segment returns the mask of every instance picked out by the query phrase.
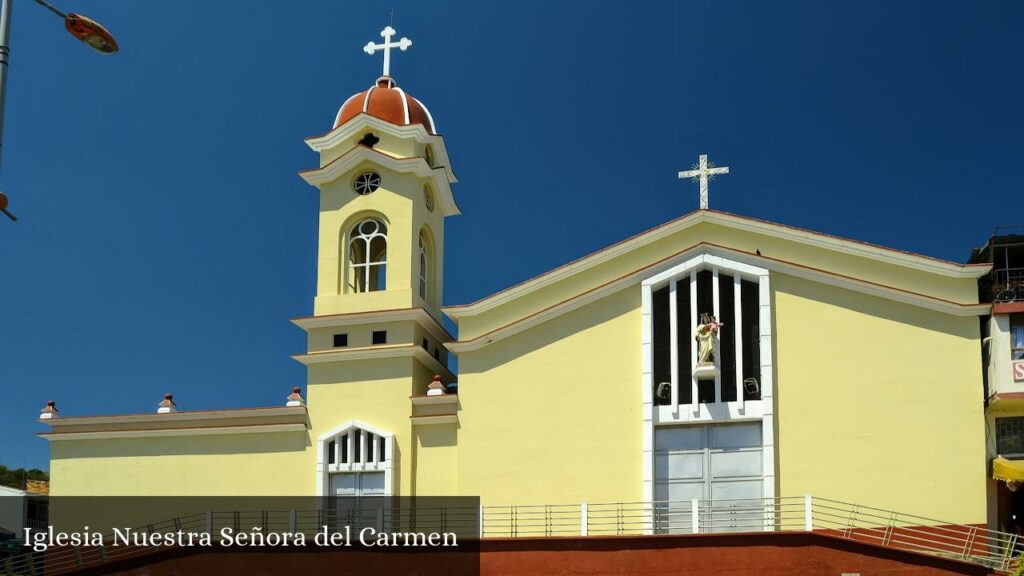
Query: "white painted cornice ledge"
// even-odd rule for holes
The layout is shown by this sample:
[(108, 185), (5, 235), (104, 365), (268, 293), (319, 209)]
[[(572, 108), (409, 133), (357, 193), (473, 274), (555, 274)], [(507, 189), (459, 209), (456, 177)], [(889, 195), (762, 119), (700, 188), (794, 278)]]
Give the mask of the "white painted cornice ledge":
[(434, 184), (442, 215), (447, 216), (462, 214), (455, 202), (448, 179), (443, 168), (431, 168), (422, 157), (398, 158), (364, 146), (357, 146), (321, 168), (303, 171), (298, 174), (308, 183), (318, 188), (335, 180), (364, 161), (370, 161), (398, 173), (412, 173), (418, 177), (430, 179)]
[(979, 316), (987, 313), (989, 306), (985, 304), (962, 304), (857, 279), (707, 243), (700, 243), (661, 261), (638, 269), (630, 273), (472, 339), (447, 343), (446, 348), (455, 353), (477, 350), (603, 298), (623, 289), (642, 283), (645, 279), (655, 276), (700, 254), (727, 258), (746, 264), (824, 284), (843, 288), (960, 317)]
[(705, 222), (788, 240), (887, 263), (945, 277), (976, 280), (991, 271), (991, 264), (964, 265), (915, 254), (746, 217), (710, 210), (698, 210), (620, 242), (470, 304), (443, 308), (443, 312), (457, 322), (462, 317), (475, 316), (515, 300), (527, 294), (556, 283), (577, 273), (587, 270), (700, 223)]

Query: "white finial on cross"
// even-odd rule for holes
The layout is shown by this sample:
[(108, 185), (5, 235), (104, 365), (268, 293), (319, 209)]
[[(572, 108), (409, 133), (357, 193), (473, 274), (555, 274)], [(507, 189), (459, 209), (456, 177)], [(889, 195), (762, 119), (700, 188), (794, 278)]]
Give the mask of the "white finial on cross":
[(707, 155), (699, 155), (699, 163), (693, 166), (693, 169), (686, 171), (681, 171), (677, 174), (679, 179), (687, 178), (691, 178), (699, 182), (700, 198), (700, 209), (708, 209), (709, 205), (708, 198), (708, 182), (716, 175), (729, 173), (729, 167), (715, 167), (713, 163), (709, 162)]
[(375, 44), (371, 41), (364, 47), (364, 51), (369, 55), (373, 55), (379, 50), (383, 50), (384, 54), (383, 65), (383, 76), (390, 77), (390, 57), (392, 48), (397, 48), (404, 52), (412, 45), (412, 41), (404, 37), (396, 42), (391, 42), (391, 37), (397, 33), (391, 26), (387, 26), (380, 34), (384, 39), (384, 42), (380, 44)]

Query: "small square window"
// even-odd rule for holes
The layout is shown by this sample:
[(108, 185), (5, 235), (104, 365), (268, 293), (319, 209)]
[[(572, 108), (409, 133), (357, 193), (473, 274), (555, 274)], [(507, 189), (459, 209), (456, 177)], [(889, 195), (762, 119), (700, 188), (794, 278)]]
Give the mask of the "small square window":
[(383, 344), (387, 343), (387, 331), (383, 330), (379, 331), (372, 331), (372, 344)]
[(346, 347), (348, 344), (348, 336), (346, 332), (341, 334), (334, 334), (333, 339), (333, 347)]

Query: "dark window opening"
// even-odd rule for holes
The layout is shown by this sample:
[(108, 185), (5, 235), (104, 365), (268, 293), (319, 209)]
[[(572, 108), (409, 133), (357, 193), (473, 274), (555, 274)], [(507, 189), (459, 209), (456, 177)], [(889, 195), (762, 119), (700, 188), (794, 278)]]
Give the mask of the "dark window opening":
[(688, 277), (679, 280), (676, 287), (677, 327), (678, 331), (677, 348), (679, 385), (678, 398), (680, 404), (693, 404), (692, 382), (691, 347), (695, 344), (690, 337), (692, 321), (690, 311), (690, 283)]
[[(743, 280), (741, 284), (741, 295), (742, 333), (743, 345), (742, 356), (743, 362), (744, 400), (761, 400), (760, 386), (761, 382), (760, 363), (760, 330), (759, 325), (760, 317), (759, 294), (759, 285), (755, 282)], [(755, 386), (751, 380), (757, 381)]]
[(359, 144), (367, 147), (372, 148), (381, 140), (372, 133), (367, 133), (359, 142)]
[(997, 450), (998, 454), (1004, 456), (1024, 456), (1024, 417), (995, 418)]
[(721, 402), (732, 402), (737, 400), (735, 354), (735, 306), (733, 276), (719, 274), (719, 302), (720, 320), (723, 324), (719, 331), (721, 379)]
[(439, 354), (440, 356), (439, 349), (437, 348), (435, 348), (433, 354), (434, 359), (439, 361)]
[(698, 381), (698, 403), (715, 403), (715, 379), (702, 379)]
[(1010, 317), (1011, 356), (1012, 360), (1024, 360), (1024, 315), (1015, 315)]
[(428, 350), (429, 348), (429, 344), (427, 338), (423, 338), (421, 345), (424, 350)]
[(379, 344), (383, 344), (387, 343), (387, 331), (383, 330), (379, 331), (372, 331), (372, 344), (376, 345)]
[(327, 450), (328, 450), (328, 464), (336, 464), (336, 442), (332, 440), (329, 442)]
[(335, 334), (333, 337), (333, 347), (346, 347), (348, 344), (348, 336), (346, 332), (341, 334)]
[(378, 461), (382, 462), (386, 460), (386, 442), (384, 437), (379, 437), (378, 456)]
[(375, 445), (374, 440), (374, 435), (371, 433), (367, 433), (367, 463), (371, 463), (375, 461), (374, 448)]
[[(671, 345), (669, 303), (669, 288), (665, 287), (653, 292), (652, 299), (653, 357), (653, 396), (655, 405), (671, 405)], [(668, 382), (668, 386), (663, 385)]]
[(702, 314), (714, 315), (713, 298), (712, 271), (704, 270), (697, 273), (697, 318), (699, 319)]
[(341, 437), (341, 463), (345, 464), (349, 464), (348, 443), (348, 434)]
[(352, 432), (354, 440), (353, 453), (353, 461), (357, 463), (361, 462), (362, 442), (362, 434), (357, 431)]

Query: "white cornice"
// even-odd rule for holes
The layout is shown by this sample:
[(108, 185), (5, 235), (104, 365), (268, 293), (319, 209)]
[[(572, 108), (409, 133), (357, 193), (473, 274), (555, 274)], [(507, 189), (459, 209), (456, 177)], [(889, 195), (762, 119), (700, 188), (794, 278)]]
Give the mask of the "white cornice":
[(344, 124), (323, 135), (304, 139), (308, 146), (313, 150), (319, 153), (328, 150), (354, 136), (367, 127), (402, 138), (410, 138), (421, 144), (429, 144), (434, 147), (435, 157), (446, 172), (450, 183), (458, 183), (458, 179), (451, 168), (451, 162), (442, 136), (429, 134), (423, 126), (419, 124), (400, 126), (390, 123), (365, 113), (361, 113)]
[(305, 406), (295, 407), (280, 406), (275, 407), (182, 411), (167, 413), (146, 413), (88, 416), (63, 416), (41, 420), (54, 429), (109, 425), (162, 428), (173, 427), (187, 427), (189, 423), (217, 421), (219, 425), (247, 423), (255, 419), (278, 418), (291, 418), (297, 421), (306, 419), (306, 410)]
[(180, 436), (186, 436), (264, 433), (278, 433), (306, 431), (306, 424), (294, 423), (284, 424), (273, 424), (238, 426), (221, 426), (182, 428), (109, 430), (102, 431), (42, 433), (38, 435), (50, 441), (83, 440)]
[(336, 349), (292, 355), (294, 359), (307, 366), (319, 364), (357, 360), (380, 359), (408, 357), (414, 357), (437, 374), (441, 374), (450, 380), (455, 378), (450, 370), (421, 347), (417, 345), (407, 344), (400, 344), (396, 345), (381, 345), (344, 349)]
[(382, 311), (373, 311), (343, 314), (294, 318), (291, 322), (306, 331), (318, 328), (330, 328), (348, 326), (371, 324), (383, 322), (410, 321), (415, 321), (441, 342), (446, 342), (454, 339), (452, 335), (439, 323), (437, 319), (423, 308), (410, 308)]
[(612, 281), (470, 340), (447, 343), (446, 347), (454, 353), (477, 350), (492, 343), (519, 333), (566, 313), (579, 308), (650, 278), (656, 282), (660, 274), (691, 259), (691, 263), (696, 262), (695, 255), (701, 254), (713, 257), (725, 257), (747, 265), (871, 295), (960, 317), (976, 316), (986, 314), (988, 309), (987, 304), (961, 304), (807, 267), (793, 263), (751, 254), (706, 243), (701, 243), (654, 264), (643, 267)]
[(457, 215), (461, 213), (455, 202), (444, 168), (431, 168), (423, 158), (397, 158), (364, 146), (357, 146), (321, 168), (304, 171), (298, 174), (308, 183), (318, 188), (335, 180), (364, 161), (370, 161), (398, 173), (411, 173), (421, 178), (430, 179), (438, 193), (437, 196), (442, 215), (447, 216)]
[(880, 261), (946, 277), (975, 279), (989, 273), (991, 265), (963, 265), (855, 241), (716, 211), (699, 210), (630, 238), (471, 304), (443, 308), (444, 312), (457, 322), (461, 317), (478, 315), (580, 272), (589, 269), (634, 250), (639, 247), (659, 240), (700, 223), (706, 222), (784, 239)]

